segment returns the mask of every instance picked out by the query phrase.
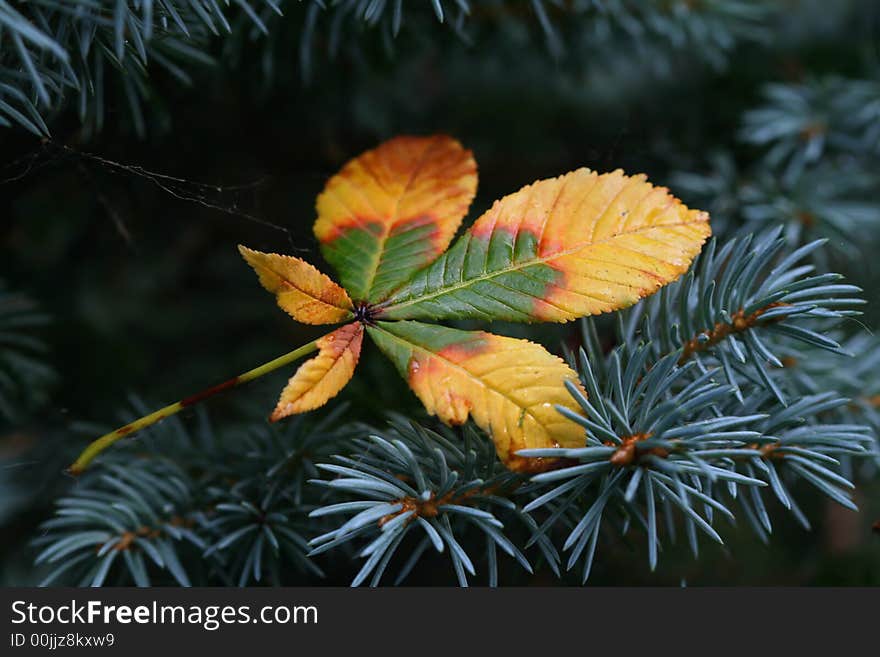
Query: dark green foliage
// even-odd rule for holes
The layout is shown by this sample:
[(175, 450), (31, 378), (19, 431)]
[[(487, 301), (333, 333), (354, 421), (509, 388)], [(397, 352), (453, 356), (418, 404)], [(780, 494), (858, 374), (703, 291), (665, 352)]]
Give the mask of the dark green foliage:
[(35, 561), (50, 568), (43, 584), (66, 582), (97, 587), (105, 583), (126, 583), (144, 586), (163, 583), (244, 585), (264, 582), (278, 584), (287, 580), (287, 572), (292, 566), (305, 574), (321, 575), (320, 567), (305, 558), (310, 524), (305, 521), (318, 496), (304, 489), (305, 478), (318, 473), (311, 459), (343, 443), (350, 434), (336, 429), (342, 409), (317, 423), (300, 418), (281, 428), (267, 427), (217, 434), (203, 414), (193, 432), (174, 418), (147, 434), (143, 444), (134, 444), (114, 456), (103, 470), (91, 472), (66, 496), (57, 501), (56, 516), (44, 523), (35, 544), (41, 548)]
[(874, 201), (880, 182), (876, 167), (880, 159), (880, 82), (873, 79), (846, 79), (839, 76), (827, 76), (799, 84), (768, 83), (763, 90), (763, 104), (744, 113), (738, 135), (741, 142), (757, 146), (757, 159), (746, 167), (739, 168), (730, 153), (717, 153), (711, 162), (710, 173), (680, 173), (673, 177), (675, 184), (712, 212), (724, 228), (741, 223), (752, 229), (784, 222), (789, 243), (795, 245), (816, 237), (831, 238), (833, 247), (845, 250), (851, 256), (859, 252), (854, 246), (864, 239), (874, 240), (880, 228), (880, 211)]
[[(879, 583), (876, 544), (880, 415), (880, 340), (877, 335), (880, 124), (876, 2), (671, 1), (339, 0), (269, 3), (221, 3), (208, 25), (190, 0), (154, 3), (149, 39), (144, 3), (93, 3), (101, 14), (65, 15), (77, 3), (0, 2), (0, 120), (60, 139), (37, 150), (20, 129), (0, 133), (0, 179), (3, 272), (14, 293), (0, 292), (0, 437), (4, 580), (15, 583), (219, 585), (345, 583), (371, 584), (738, 583)], [(477, 152), (482, 187), (473, 212), (523, 184), (581, 166), (644, 172), (693, 206), (710, 211), (715, 236), (687, 276), (626, 312), (559, 327), (497, 326), (497, 332), (533, 339), (568, 355), (589, 394), (571, 418), (584, 428), (583, 448), (539, 454), (566, 458), (564, 467), (528, 478), (505, 471), (479, 431), (436, 426), (373, 350), (365, 350), (360, 376), (328, 410), (278, 425), (264, 422), (282, 377), (228, 395), (202, 412), (167, 421), (109, 453), (75, 485), (60, 473), (77, 448), (106, 428), (76, 424), (77, 418), (105, 418), (130, 387), (168, 401), (315, 337), (249, 297), (253, 283), (233, 252), (238, 241), (271, 251), (312, 250), (312, 200), (326, 178), (347, 158), (393, 134), (449, 131)], [(10, 11), (27, 17), (62, 50), (32, 34)], [(78, 149), (171, 178), (75, 155)], [(20, 289), (52, 312), (52, 324), (18, 293)], [(90, 23), (96, 28), (84, 58), (78, 40)], [(866, 566), (857, 573), (840, 571), (857, 559)], [(142, 143), (128, 133), (132, 127), (155, 140)], [(132, 28), (120, 46), (118, 20)], [(149, 409), (137, 402), (122, 422)], [(22, 38), (32, 69), (11, 36)]]
[[(663, 515), (668, 539), (675, 541), (673, 512), (680, 515), (694, 556), (698, 556), (698, 532), (722, 543), (713, 519), (743, 517), (765, 543), (772, 527), (762, 489), (771, 490), (782, 506), (791, 511), (806, 528), (810, 526), (789, 490), (796, 479), (803, 479), (840, 504), (855, 509), (848, 492), (855, 486), (840, 473), (840, 459), (850, 455), (869, 456), (877, 448), (870, 428), (859, 425), (826, 423), (822, 415), (846, 405), (848, 400), (829, 393), (806, 396), (785, 407), (764, 384), (763, 377), (738, 376), (724, 384), (721, 369), (709, 369), (692, 361), (679, 365), (681, 352), (676, 350), (655, 361), (657, 349), (634, 338), (604, 357), (595, 350), (595, 340), (588, 339), (589, 351), (581, 350), (578, 363), (589, 398), (570, 388), (583, 409), (583, 415), (565, 413), (584, 426), (587, 438), (585, 448), (536, 450), (525, 452), (534, 456), (556, 456), (576, 459), (580, 464), (532, 477), (536, 484), (552, 484), (526, 510), (545, 507), (547, 531), (560, 519), (573, 516), (573, 526), (562, 548), (570, 550), (569, 569), (582, 559), (584, 581), (590, 573), (603, 515), (618, 514), (623, 527), (635, 522), (647, 530), (649, 562), (654, 569), (659, 552), (659, 517)], [(583, 498), (595, 500), (586, 508), (579, 504)], [(735, 503), (740, 508), (736, 516), (730, 507)]]
[[(297, 3), (272, 0), (40, 0), (25, 2), (0, 0), (0, 126), (19, 125), (38, 135), (49, 135), (45, 116), (71, 102), (89, 131), (100, 131), (104, 124), (108, 90), (113, 88), (127, 106), (136, 132), (146, 134), (145, 106), (152, 98), (151, 76), (170, 76), (183, 86), (192, 84), (191, 68), (214, 64), (214, 37), (231, 39), (224, 49), (228, 59), (240, 62), (246, 49), (265, 49), (261, 65), (262, 73), (272, 79), (276, 68), (275, 57), (282, 57), (291, 23), (297, 33), (303, 77), (311, 79), (316, 44), (333, 59), (343, 46), (357, 52), (366, 31), (377, 31), (388, 53), (405, 22), (410, 29), (435, 29), (446, 24), (463, 43), (474, 43), (486, 37), (520, 37), (533, 31), (542, 36), (550, 53), (558, 57), (570, 47), (582, 58), (625, 43), (656, 69), (669, 69), (669, 53), (697, 51), (716, 67), (724, 66), (727, 53), (740, 41), (762, 40), (767, 36), (760, 24), (770, 16), (772, 3), (751, 3), (738, 0), (716, 0), (691, 7), (685, 2), (634, 2), (627, 0), (563, 3), (550, 0), (470, 2), (466, 0), (421, 0), (405, 5), (402, 0), (309, 0)], [(566, 29), (571, 21), (588, 20), (591, 28), (586, 34)]]
[(46, 401), (48, 388), (56, 378), (55, 374), (47, 363), (47, 346), (39, 336), (39, 330), (49, 322), (49, 317), (38, 309), (37, 304), (23, 294), (9, 291), (0, 279), (0, 421), (12, 421), (20, 418), (30, 410)]
[[(448, 554), (460, 586), (468, 585), (467, 574), (476, 575), (474, 561), (463, 546), (475, 540), (471, 534), (465, 543), (461, 537), (468, 531), (483, 535), (484, 553), (490, 586), (498, 582), (497, 549), (513, 557), (531, 574), (532, 568), (525, 556), (505, 534), (505, 521), (519, 520), (529, 526), (531, 520), (508, 498), (521, 479), (497, 463), (491, 442), (467, 429), (462, 438), (448, 432), (445, 436), (414, 424), (408, 426), (398, 422), (389, 433), (355, 441), (355, 457), (336, 456), (333, 463), (320, 464), (318, 469), (333, 478), (313, 482), (338, 495), (354, 497), (356, 501), (331, 504), (312, 511), (311, 518), (351, 513), (351, 518), (333, 530), (311, 540), (313, 556), (354, 540), (366, 544), (357, 554), (367, 559), (352, 585), (369, 582), (376, 587), (403, 542), (412, 534), (417, 535), (408, 547), (410, 554), (396, 576), (395, 583), (403, 581), (428, 548)], [(557, 558), (552, 544), (545, 540), (539, 544), (549, 562), (554, 565)]]
[[(191, 84), (191, 79), (185, 68), (190, 63), (211, 64), (213, 59), (206, 51), (211, 36), (231, 32), (228, 0), (123, 0), (37, 0), (28, 2), (0, 1), (0, 125), (18, 124), (39, 135), (50, 134), (43, 116), (47, 111), (60, 108), (67, 99), (74, 100), (80, 119), (96, 132), (103, 128), (106, 88), (111, 85), (110, 76), (118, 75), (121, 86), (120, 93), (127, 103), (137, 132), (144, 133), (144, 101), (149, 100), (148, 71), (156, 66), (183, 84)], [(272, 0), (252, 6), (243, 0), (236, 3), (246, 18), (261, 31), (265, 31), (265, 11), (281, 12)]]
[(880, 155), (880, 83), (873, 80), (845, 79), (838, 76), (830, 76), (799, 84), (767, 84), (763, 92), (764, 105), (744, 113), (740, 137), (746, 142), (760, 146), (764, 151), (764, 159), (771, 168), (781, 169), (783, 181), (789, 181), (799, 176), (807, 167), (815, 165), (831, 156), (869, 154)]
[[(584, 427), (584, 448), (527, 450), (520, 455), (574, 460), (574, 464), (531, 477), (530, 483), (498, 464), (490, 440), (472, 431), (438, 433), (401, 421), (378, 433), (356, 425), (339, 434), (329, 430), (341, 417), (339, 412), (313, 427), (300, 417), (282, 434), (265, 429), (230, 441), (218, 440), (207, 426), (191, 437), (175, 419), (163, 426), (148, 456), (125, 453), (123, 459), (91, 474), (72, 496), (59, 500), (57, 517), (45, 523), (38, 563), (63, 563), (47, 577), (52, 582), (80, 566), (79, 584), (102, 585), (117, 560), (124, 561), (127, 575), (120, 580), (149, 585), (148, 563), (186, 586), (192, 582), (177, 552), (197, 548), (205, 561), (198, 564), (202, 583), (218, 580), (231, 584), (283, 581), (281, 564), (322, 574), (310, 558), (355, 542), (357, 556), (366, 559), (352, 583), (378, 585), (392, 562), (399, 562), (395, 582), (402, 582), (429, 549), (447, 554), (461, 586), (477, 573), (473, 545), (479, 545), (489, 584), (498, 584), (498, 548), (533, 572), (525, 551), (534, 544), (543, 564), (559, 575), (559, 548), (568, 554), (565, 569), (578, 567), (583, 582), (590, 576), (601, 530), (613, 526), (625, 535), (633, 525), (646, 531), (649, 565), (655, 569), (662, 540), (674, 542), (678, 526), (698, 557), (700, 533), (723, 544), (721, 523), (742, 518), (765, 543), (773, 528), (767, 497), (772, 496), (808, 530), (811, 525), (792, 493), (807, 484), (840, 505), (856, 510), (850, 492), (855, 486), (841, 469), (841, 460), (877, 455), (871, 427), (833, 420), (850, 401), (826, 389), (788, 403), (780, 387), (785, 369), (768, 346), (807, 344), (846, 358), (836, 341), (791, 322), (804, 317), (827, 321), (845, 317), (835, 296), (859, 291), (810, 274), (812, 266), (794, 266), (820, 244), (811, 244), (780, 257), (784, 243), (773, 233), (709, 245), (695, 271), (670, 291), (681, 300), (677, 311), (666, 300), (641, 302), (620, 325), (617, 347), (603, 355), (594, 321), (585, 321), (577, 365), (587, 396), (569, 386), (583, 413), (559, 410)], [(352, 516), (315, 536), (316, 522), (342, 514)], [(736, 325), (731, 315), (746, 317), (776, 302), (756, 322)], [(166, 455), (169, 431), (176, 434), (173, 463)], [(711, 332), (696, 328), (695, 317), (714, 327)], [(734, 326), (732, 333), (720, 332), (719, 325)]]
[[(785, 240), (779, 237), (780, 229), (760, 235), (749, 234), (729, 240), (718, 249), (716, 240), (710, 241), (692, 271), (645, 303), (643, 330), (648, 340), (655, 340), (655, 353), (664, 355), (681, 348), (681, 361), (695, 360), (703, 373), (709, 368), (721, 368), (733, 392), (742, 400), (738, 381), (744, 376), (748, 380), (756, 377), (785, 406), (786, 400), (771, 370), (784, 367), (782, 361), (773, 353), (776, 342), (782, 342), (791, 349), (801, 345), (811, 345), (837, 353), (844, 353), (839, 344), (824, 334), (843, 318), (861, 314), (853, 309), (865, 302), (857, 296), (861, 288), (841, 282), (842, 276), (834, 273), (815, 274), (815, 267), (803, 260), (822, 246), (822, 241), (811, 242), (785, 254)], [(642, 314), (640, 306), (630, 313), (626, 337), (631, 340)]]

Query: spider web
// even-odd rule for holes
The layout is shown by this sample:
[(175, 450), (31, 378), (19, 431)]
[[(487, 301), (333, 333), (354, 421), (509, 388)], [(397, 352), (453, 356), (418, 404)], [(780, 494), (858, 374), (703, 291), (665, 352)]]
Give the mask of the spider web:
[(243, 208), (253, 204), (253, 197), (265, 184), (270, 176), (264, 176), (254, 181), (232, 185), (221, 185), (190, 180), (151, 170), (139, 165), (112, 160), (97, 154), (79, 150), (46, 138), (39, 147), (0, 167), (0, 187), (22, 180), (45, 168), (64, 162), (73, 164), (93, 185), (97, 198), (113, 222), (117, 230), (128, 245), (132, 245), (132, 238), (122, 217), (94, 180), (94, 170), (99, 169), (112, 174), (138, 178), (146, 181), (176, 199), (239, 218), (285, 234), (290, 247), (294, 251), (305, 252), (309, 250), (295, 245), (290, 230)]

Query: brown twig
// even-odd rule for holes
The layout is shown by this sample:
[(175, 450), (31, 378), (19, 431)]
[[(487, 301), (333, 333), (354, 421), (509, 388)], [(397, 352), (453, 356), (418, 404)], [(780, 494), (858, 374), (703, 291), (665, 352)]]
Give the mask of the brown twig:
[[(669, 455), (669, 451), (663, 448), (653, 448), (639, 452), (637, 448), (638, 443), (646, 440), (651, 437), (652, 433), (640, 433), (622, 438), (622, 442), (608, 460), (617, 467), (623, 467), (631, 465), (636, 462), (641, 455), (650, 454), (665, 458)], [(610, 446), (614, 444), (605, 443)]]
[(744, 332), (755, 326), (760, 317), (770, 309), (787, 304), (776, 302), (768, 305), (746, 316), (743, 308), (733, 314), (731, 323), (718, 322), (710, 331), (701, 333), (709, 338), (701, 341), (698, 336), (693, 337), (683, 345), (682, 354), (677, 364), (682, 365), (686, 362), (696, 353), (704, 351), (722, 341), (731, 335)]
[[(121, 534), (117, 543), (113, 546), (113, 550), (118, 551), (125, 551), (131, 549), (136, 538), (147, 538), (151, 539), (160, 537), (163, 533), (162, 527), (152, 527), (144, 525), (133, 531), (126, 531)], [(175, 516), (166, 523), (176, 527), (192, 527), (195, 523), (194, 519)], [(103, 547), (103, 543), (98, 543), (95, 550), (98, 551)]]
[[(494, 484), (484, 487), (473, 488), (457, 495), (453, 490), (438, 499), (432, 494), (428, 501), (408, 496), (395, 501), (403, 507), (398, 511), (382, 517), (378, 523), (380, 527), (395, 518), (405, 513), (414, 512), (407, 522), (411, 522), (415, 517), (432, 518), (440, 514), (440, 507), (447, 504), (454, 504), (461, 505), (476, 496), (481, 495), (486, 496), (493, 495), (501, 490), (501, 485)], [(511, 492), (518, 487), (519, 482), (515, 482), (503, 492)]]

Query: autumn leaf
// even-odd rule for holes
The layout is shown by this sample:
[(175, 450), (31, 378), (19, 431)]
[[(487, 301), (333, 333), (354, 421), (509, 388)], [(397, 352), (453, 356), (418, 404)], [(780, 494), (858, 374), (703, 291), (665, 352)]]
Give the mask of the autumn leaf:
[(317, 340), (318, 355), (302, 364), (284, 389), (270, 420), (275, 421), (291, 415), (305, 412), (323, 406), (328, 400), (337, 395), (352, 377), (359, 358), (363, 336), (363, 324), (353, 323), (344, 326)]
[(514, 321), (563, 321), (624, 308), (651, 294), (684, 273), (710, 233), (707, 213), (689, 209), (662, 188), (650, 185), (643, 175), (628, 177), (620, 171), (601, 175), (584, 168), (557, 178), (539, 181), (497, 201), (450, 249), (377, 307), (377, 316), (386, 319), (452, 319), (471, 318)]
[(476, 165), (471, 154), (455, 140), (447, 136), (415, 137), (404, 136), (390, 140), (352, 160), (335, 176), (331, 178), (317, 200), (318, 218), (313, 228), (325, 257), (337, 270), (344, 286), (355, 299), (373, 301), (384, 297), (447, 248), (467, 211), (477, 187)]
[(540, 469), (540, 461), (518, 457), (515, 451), (540, 446), (574, 447), (582, 445), (584, 438), (580, 427), (557, 412), (556, 405), (574, 410), (578, 407), (563, 385), (567, 380), (579, 386), (576, 373), (559, 358), (550, 354), (541, 346), (525, 340), (503, 337), (480, 331), (466, 331), (412, 321), (378, 322), (367, 330), (380, 349), (391, 359), (429, 413), (452, 425), (462, 425), (471, 415), (477, 425), (492, 436), (499, 458), (513, 470)]
[(559, 177), (536, 182), (494, 203), (447, 251), (477, 188), (476, 166), (470, 153), (451, 137), (397, 137), (348, 162), (319, 195), (314, 230), (326, 259), (336, 268), (342, 287), (302, 259), (240, 248), (241, 253), (282, 308), (298, 321), (313, 324), (354, 322), (222, 384), (157, 411), (96, 440), (70, 469), (77, 473), (111, 443), (218, 392), (259, 377), (317, 350), (318, 354), (300, 367), (283, 391), (271, 420), (318, 408), (339, 392), (353, 376), (365, 330), (395, 365), (428, 412), (449, 424), (462, 424), (470, 418), (493, 439), (499, 458), (513, 471), (543, 470), (553, 463), (516, 455), (519, 450), (583, 445), (583, 430), (556, 409), (576, 407), (564, 384), (579, 385), (575, 372), (538, 344), (479, 331), (464, 331), (412, 320), (473, 318), (491, 320), (560, 322), (628, 307), (684, 274), (710, 234), (707, 213), (687, 208), (664, 188), (651, 185), (643, 175), (629, 176), (618, 170), (604, 175), (582, 168)]

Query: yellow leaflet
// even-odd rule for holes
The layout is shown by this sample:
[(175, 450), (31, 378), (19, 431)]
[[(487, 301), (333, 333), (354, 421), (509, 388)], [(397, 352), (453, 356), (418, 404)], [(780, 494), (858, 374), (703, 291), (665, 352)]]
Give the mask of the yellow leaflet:
[(452, 425), (463, 424), (470, 417), (491, 436), (500, 459), (512, 470), (529, 471), (541, 470), (549, 465), (546, 461), (518, 457), (515, 452), (526, 448), (567, 447), (584, 446), (583, 428), (559, 413), (557, 405), (577, 410), (576, 404), (563, 384), (568, 381), (578, 384), (577, 375), (559, 358), (549, 353), (541, 346), (525, 340), (504, 337), (481, 331), (465, 331), (417, 322), (397, 322), (379, 322), (368, 330), (381, 349), (393, 360), (429, 413)]
[(258, 274), (260, 282), (269, 292), (275, 294), (279, 306), (296, 320), (308, 324), (331, 324), (341, 322), (353, 318), (353, 306), (351, 300), (345, 290), (312, 265), (298, 258), (283, 255), (264, 253), (239, 246), (240, 253)]
[(318, 340), (317, 344), (319, 351), (318, 355), (302, 364), (283, 390), (277, 406), (270, 417), (273, 422), (293, 414), (305, 412), (319, 407), (338, 394), (351, 379), (358, 361), (363, 337), (363, 324), (353, 323), (342, 327)]

